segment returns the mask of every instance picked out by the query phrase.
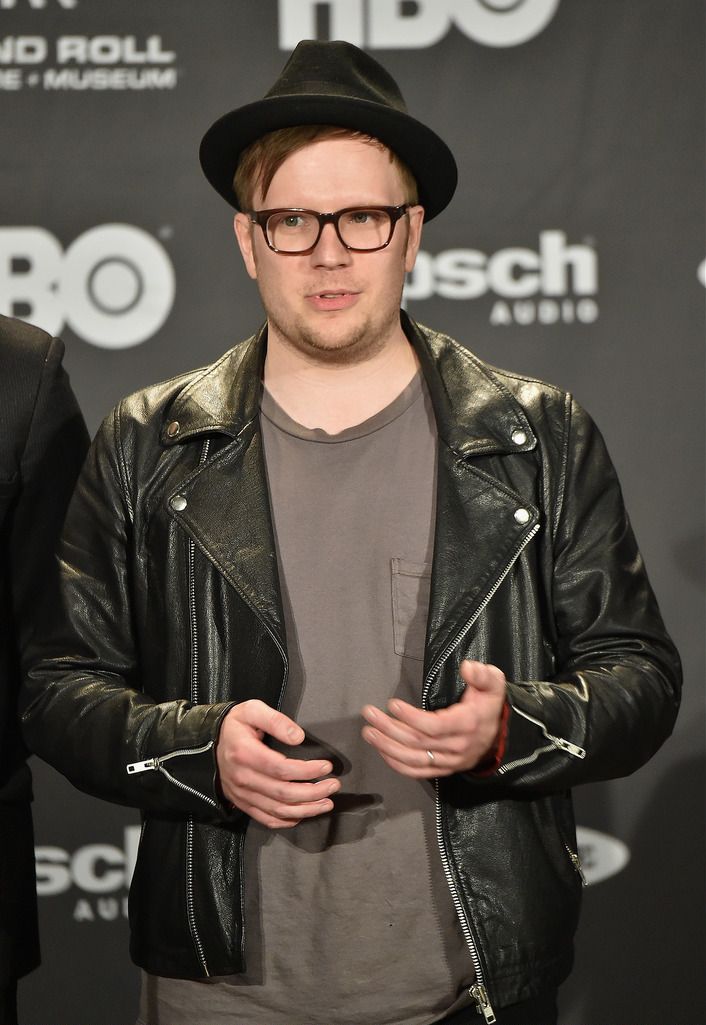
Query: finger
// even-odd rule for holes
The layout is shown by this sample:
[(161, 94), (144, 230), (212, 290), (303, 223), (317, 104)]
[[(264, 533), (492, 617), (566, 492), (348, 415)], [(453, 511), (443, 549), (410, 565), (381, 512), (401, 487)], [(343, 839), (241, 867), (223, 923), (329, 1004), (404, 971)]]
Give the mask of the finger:
[[(228, 799), (241, 810), (260, 823), (270, 829), (281, 829), (292, 828), (305, 818), (311, 818), (330, 811), (333, 806), (332, 802), (322, 802), (318, 805), (308, 805), (298, 809), (294, 806), (290, 806), (285, 809), (275, 804), (259, 804), (248, 799), (247, 795), (243, 796), (235, 794), (231, 796), (228, 794)], [(304, 813), (297, 816), (297, 811), (301, 811)]]
[(400, 774), (410, 778), (431, 780), (437, 777), (446, 776), (450, 775), (453, 770), (442, 768), (428, 763), (422, 766), (411, 766), (379, 751), (381, 756), (388, 766), (395, 771)]
[(505, 692), (506, 679), (501, 670), (496, 666), (466, 659), (461, 664), (459, 668), (459, 675), (467, 686), (479, 691)]
[(425, 770), (428, 775), (437, 775), (439, 769), (444, 767), (444, 754), (435, 750), (433, 762), (429, 757), (429, 749), (414, 747), (409, 747), (386, 736), (371, 726), (365, 726), (362, 732), (363, 738), (387, 759), (391, 759), (412, 769), (419, 770)]
[(267, 800), (259, 795), (254, 796), (249, 792), (241, 794), (236, 790), (234, 794), (234, 803), (241, 807), (246, 804), (271, 818), (286, 821), (300, 821), (304, 819), (315, 817), (320, 814), (330, 812), (334, 807), (332, 799), (327, 799), (317, 802), (305, 802), (301, 804), (289, 805)]
[(274, 780), (307, 782), (329, 776), (333, 769), (332, 763), (327, 760), (290, 758), (280, 752), (273, 750), (265, 744), (253, 738), (246, 738), (231, 751), (226, 750), (224, 754), (227, 766), (238, 766), (255, 771)]
[(217, 747), (216, 756), (221, 774), (231, 766), (243, 765), (277, 779), (288, 780), (310, 780), (329, 775), (333, 769), (331, 761), (324, 759), (293, 759), (278, 751), (274, 750), (261, 740), (261, 733), (251, 726), (233, 719), (226, 728), (222, 728)]
[(431, 711), (418, 708), (398, 698), (393, 698), (388, 703), (388, 707), (393, 714), (395, 718), (417, 732), (426, 741), (433, 740), (437, 741), (453, 732), (460, 732), (456, 724), (447, 722), (446, 709)]
[[(395, 719), (371, 705), (366, 705), (364, 712), (369, 723), (386, 736), (405, 744), (423, 750), (433, 744), (434, 750), (445, 751), (450, 754), (457, 753), (459, 749), (464, 747), (468, 736), (473, 730), (478, 719), (475, 708), (461, 707), (459, 703), (434, 711), (427, 711), (394, 697), (389, 703), (390, 709), (401, 717)], [(402, 722), (402, 716), (419, 724), (422, 729), (414, 729)]]
[(294, 806), (317, 803), (328, 798), (340, 790), (340, 781), (336, 779), (326, 779), (316, 783), (305, 782), (301, 783), (277, 780), (243, 767), (239, 766), (227, 775), (224, 783), (242, 795), (249, 794), (254, 802), (276, 803), (283, 806)]
[(239, 722), (246, 724), (265, 733), (284, 744), (295, 745), (302, 743), (305, 737), (305, 732), (296, 722), (278, 710), (257, 699), (252, 699), (236, 706), (227, 713), (224, 724), (232, 717)]
[(271, 819), (293, 822), (331, 811), (333, 807), (332, 796), (341, 788), (338, 780), (323, 781), (319, 784), (274, 784), (270, 779), (257, 777), (245, 785), (237, 779), (227, 781), (223, 788), (226, 797), (243, 810), (254, 809)]
[(382, 710), (374, 706), (366, 705), (362, 710), (362, 714), (369, 724), (387, 736), (400, 742), (418, 747), (422, 749), (427, 745), (428, 736), (414, 729), (402, 722), (388, 715)]

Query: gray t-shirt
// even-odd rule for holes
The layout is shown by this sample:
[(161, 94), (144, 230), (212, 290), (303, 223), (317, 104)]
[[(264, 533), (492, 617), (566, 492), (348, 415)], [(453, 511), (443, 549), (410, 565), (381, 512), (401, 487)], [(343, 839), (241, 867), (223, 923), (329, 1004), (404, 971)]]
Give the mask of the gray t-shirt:
[(292, 757), (330, 757), (343, 784), (331, 813), (278, 832), (250, 823), (245, 844), (245, 906), (247, 974), (200, 983), (147, 979), (151, 1007), (161, 1007), (161, 1016), (144, 1019), (151, 1025), (384, 1025), (426, 1025), (467, 1004), (474, 973), (443, 872), (435, 834), (433, 785), (396, 774), (361, 737), (363, 703), (384, 707), (392, 695), (420, 705), (433, 540), (437, 434), (430, 399), (418, 375), (393, 403), (364, 423), (335, 435), (298, 426), (264, 393), (261, 419), (286, 625), (290, 671), (282, 709), (307, 731), (303, 746), (286, 750)]

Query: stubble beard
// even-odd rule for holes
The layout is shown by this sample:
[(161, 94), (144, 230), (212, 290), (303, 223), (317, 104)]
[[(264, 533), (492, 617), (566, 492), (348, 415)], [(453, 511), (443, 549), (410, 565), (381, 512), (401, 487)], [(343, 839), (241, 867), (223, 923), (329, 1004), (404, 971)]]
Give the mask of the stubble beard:
[(399, 326), (399, 310), (392, 310), (386, 320), (372, 321), (368, 318), (337, 339), (332, 339), (325, 329), (314, 330), (300, 321), (282, 322), (275, 313), (270, 312), (268, 318), (270, 329), (274, 329), (284, 344), (315, 362), (329, 366), (349, 366), (363, 363), (372, 358), (384, 349), (389, 339)]

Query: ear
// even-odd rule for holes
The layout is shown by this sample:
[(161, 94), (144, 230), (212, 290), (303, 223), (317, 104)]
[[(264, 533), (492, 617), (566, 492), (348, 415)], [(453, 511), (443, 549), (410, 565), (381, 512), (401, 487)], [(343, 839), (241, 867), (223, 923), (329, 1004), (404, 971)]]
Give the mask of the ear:
[(253, 237), (254, 227), (248, 216), (241, 212), (237, 212), (234, 218), (234, 229), (236, 237), (247, 272), (252, 279), (257, 279), (257, 274), (256, 263), (254, 253), (254, 239)]
[(407, 213), (409, 224), (409, 229), (405, 254), (405, 269), (408, 273), (412, 271), (421, 242), (422, 228), (424, 216), (424, 208), (418, 204), (409, 208)]

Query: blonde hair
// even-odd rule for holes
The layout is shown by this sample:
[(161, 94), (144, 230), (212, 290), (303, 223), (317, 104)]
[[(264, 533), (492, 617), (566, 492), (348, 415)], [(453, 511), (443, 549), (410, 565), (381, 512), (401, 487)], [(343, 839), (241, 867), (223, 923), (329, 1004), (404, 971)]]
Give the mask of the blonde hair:
[(303, 125), (279, 129), (266, 134), (256, 140), (242, 152), (234, 175), (233, 186), (239, 210), (251, 210), (256, 187), (260, 186), (261, 196), (265, 196), (277, 171), (289, 156), (313, 142), (335, 138), (348, 138), (359, 139), (388, 153), (390, 161), (399, 173), (405, 194), (404, 201), (414, 206), (418, 201), (418, 189), (416, 181), (407, 165), (380, 140), (365, 133), (337, 126), (327, 125)]

